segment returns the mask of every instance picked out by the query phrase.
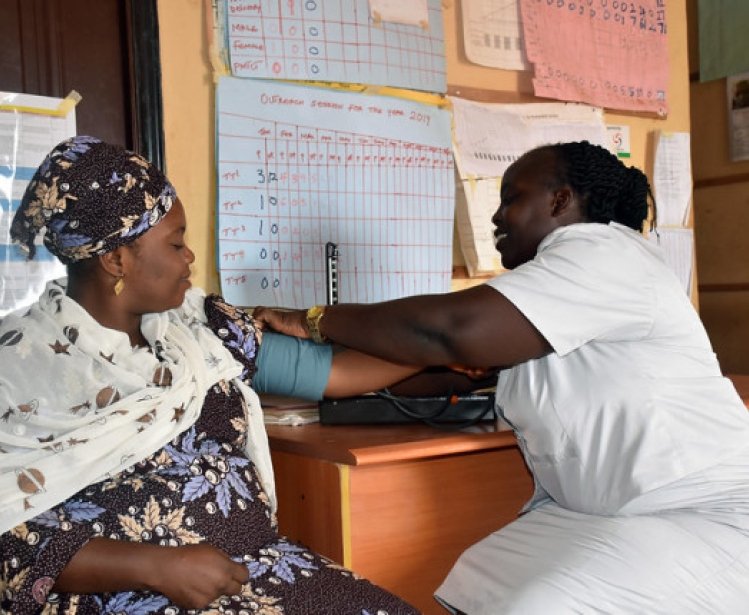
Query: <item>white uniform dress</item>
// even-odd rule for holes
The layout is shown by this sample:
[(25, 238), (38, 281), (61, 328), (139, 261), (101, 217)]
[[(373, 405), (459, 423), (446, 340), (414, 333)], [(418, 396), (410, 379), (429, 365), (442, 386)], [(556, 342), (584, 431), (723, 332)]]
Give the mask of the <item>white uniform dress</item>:
[(634, 231), (618, 224), (581, 223), (555, 230), (540, 245), (536, 259), (488, 282), (508, 298), (548, 340), (555, 352), (500, 372), (496, 402), (516, 433), (537, 488), (520, 519), (475, 544), (462, 555), (436, 594), (438, 599), (468, 614), (665, 613), (749, 613), (749, 414), (730, 381), (723, 377), (701, 322), (675, 275), (665, 266), (658, 249)]

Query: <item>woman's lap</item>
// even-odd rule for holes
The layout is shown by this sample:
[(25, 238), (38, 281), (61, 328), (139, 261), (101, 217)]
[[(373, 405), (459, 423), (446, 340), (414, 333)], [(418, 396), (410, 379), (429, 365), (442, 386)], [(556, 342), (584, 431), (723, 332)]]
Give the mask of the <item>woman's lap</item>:
[[(339, 565), (283, 538), (279, 538), (259, 551), (244, 558), (250, 574), (250, 581), (244, 585), (241, 594), (219, 598), (204, 609), (189, 611), (194, 615), (201, 613), (218, 615), (222, 613), (276, 615), (302, 614), (317, 615), (416, 615), (418, 611), (400, 599)], [(63, 607), (59, 613), (75, 613), (81, 615), (115, 612), (134, 612), (173, 615), (184, 612), (162, 595), (149, 592), (121, 592), (117, 593), (81, 596), (61, 595), (60, 600)]]

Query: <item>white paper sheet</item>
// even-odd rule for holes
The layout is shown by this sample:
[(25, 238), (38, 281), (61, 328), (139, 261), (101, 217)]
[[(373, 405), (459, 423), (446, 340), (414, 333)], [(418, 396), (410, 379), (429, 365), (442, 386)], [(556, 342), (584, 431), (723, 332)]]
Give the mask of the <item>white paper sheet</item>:
[(502, 269), (500, 256), (495, 247), (493, 236), (493, 227), (490, 221), (498, 206), (500, 180), (463, 180), (457, 191), (456, 212), (456, 225), (462, 253), (470, 277), (489, 272), (497, 272)]
[(630, 134), (630, 127), (627, 125), (607, 125), (607, 131), (609, 138), (609, 150), (621, 159), (627, 159), (631, 157)]
[(587, 140), (608, 148), (607, 134), (601, 109), (585, 105), (568, 103), (490, 104), (450, 97), (454, 111), (455, 138), (458, 151), (461, 175), (472, 175), (478, 177), (500, 177), (509, 165), (530, 149), (544, 144), (571, 141)]
[[(39, 165), (52, 148), (61, 141), (76, 134), (75, 111), (64, 117), (17, 111), (0, 111), (0, 317), (13, 310), (32, 303), (39, 295), (48, 280), (65, 275), (65, 267), (41, 245), (41, 238), (37, 239), (38, 247), (34, 261), (27, 261), (26, 256), (17, 245), (12, 243), (9, 232), (13, 216), (19, 205), (27, 185)], [(20, 94), (0, 92), (0, 105), (52, 110), (59, 106), (61, 99)]]
[(687, 294), (691, 294), (691, 287), (693, 260), (693, 251), (694, 241), (693, 228), (663, 228), (659, 227), (656, 232), (651, 232), (648, 237), (649, 241), (653, 242), (660, 246), (666, 262), (675, 272)]
[(369, 0), (370, 8), (370, 14), (375, 23), (384, 22), (400, 23), (419, 26), (425, 29), (429, 28), (429, 11), (427, 0), (409, 0), (405, 2), (402, 0)]
[(491, 217), (499, 205), (499, 187), (501, 178), (508, 166), (530, 149), (548, 143), (585, 140), (608, 148), (608, 137), (601, 109), (583, 105), (559, 103), (506, 104), (485, 104), (452, 97), (453, 111), (455, 160), (465, 193), (465, 199), (459, 199), (457, 205), (458, 235), (469, 276), (498, 271), (496, 253), (492, 231)]
[(494, 68), (513, 70), (528, 70), (532, 67), (525, 54), (519, 8), (519, 0), (462, 0), (461, 4), (465, 53), (469, 61), (477, 64)]
[(692, 195), (690, 135), (685, 132), (660, 132), (657, 139), (654, 170), (653, 186), (658, 215), (658, 224), (664, 226), (675, 226), (679, 227), (688, 225)]

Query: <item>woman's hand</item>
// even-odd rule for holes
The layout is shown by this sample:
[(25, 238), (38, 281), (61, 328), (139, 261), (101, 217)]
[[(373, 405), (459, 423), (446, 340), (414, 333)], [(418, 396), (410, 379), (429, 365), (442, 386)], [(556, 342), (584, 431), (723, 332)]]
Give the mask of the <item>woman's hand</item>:
[(166, 596), (178, 606), (188, 609), (202, 609), (221, 596), (240, 594), (242, 587), (249, 579), (249, 572), (245, 566), (230, 559), (228, 555), (219, 549), (206, 543), (163, 549), (151, 562), (152, 576), (148, 584), (150, 589)]
[(207, 543), (174, 547), (170, 547), (100, 538), (94, 538), (82, 547), (71, 559), (55, 581), (54, 590), (58, 592), (84, 594), (150, 590), (164, 595), (180, 607), (202, 609), (221, 596), (239, 594), (243, 584), (249, 580), (249, 572), (245, 566), (232, 560), (225, 552)]
[(306, 314), (306, 310), (281, 310), (260, 306), (254, 309), (252, 315), (257, 324), (262, 329), (267, 327), (280, 333), (306, 339), (309, 339), (309, 332), (307, 328)]

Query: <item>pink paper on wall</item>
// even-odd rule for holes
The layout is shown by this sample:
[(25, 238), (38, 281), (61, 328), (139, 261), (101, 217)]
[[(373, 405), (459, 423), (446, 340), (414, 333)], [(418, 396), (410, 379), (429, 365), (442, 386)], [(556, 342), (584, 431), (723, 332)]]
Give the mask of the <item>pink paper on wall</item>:
[(667, 114), (668, 57), (665, 0), (521, 0), (522, 21), (528, 58), (534, 65), (534, 91), (537, 96), (580, 102), (613, 109), (654, 112), (662, 116)]

